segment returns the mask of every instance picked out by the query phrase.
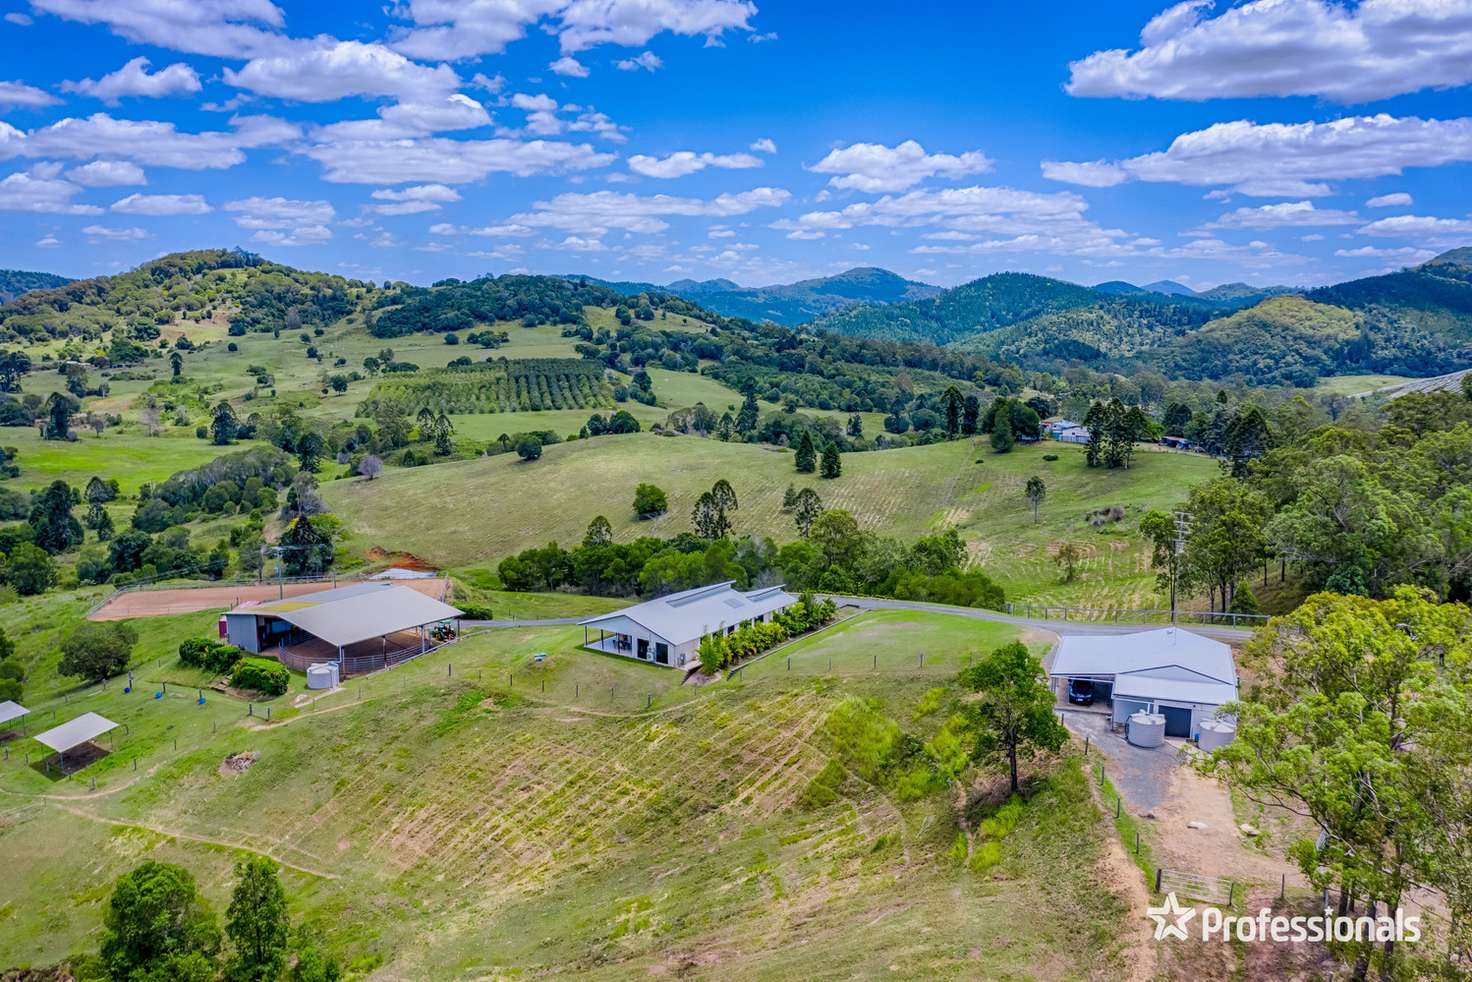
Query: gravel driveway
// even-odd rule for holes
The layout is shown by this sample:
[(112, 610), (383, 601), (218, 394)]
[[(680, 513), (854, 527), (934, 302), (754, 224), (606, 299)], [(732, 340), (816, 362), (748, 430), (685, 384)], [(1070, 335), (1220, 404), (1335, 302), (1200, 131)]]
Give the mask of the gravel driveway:
[(1064, 710), (1064, 724), (1080, 738), (1089, 737), (1091, 766), (1097, 767), (1096, 753), (1103, 753), (1108, 760), (1106, 772), (1114, 786), (1133, 810), (1141, 813), (1155, 810), (1168, 799), (1176, 771), (1181, 765), (1181, 758), (1176, 745), (1169, 741), (1158, 748), (1141, 748), (1128, 743), (1124, 738), (1109, 731), (1108, 717), (1100, 713)]

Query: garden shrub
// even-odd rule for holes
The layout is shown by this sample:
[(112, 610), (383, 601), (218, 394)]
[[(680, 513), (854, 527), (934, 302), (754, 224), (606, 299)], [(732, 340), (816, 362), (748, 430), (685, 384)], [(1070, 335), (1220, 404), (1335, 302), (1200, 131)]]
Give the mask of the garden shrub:
[(252, 690), (267, 695), (275, 696), (284, 694), (289, 686), (290, 676), (288, 670), (277, 662), (255, 658), (245, 658), (235, 666), (230, 682), (233, 687)]
[(243, 650), (235, 646), (204, 638), (189, 638), (179, 645), (180, 661), (187, 666), (198, 668), (220, 675), (229, 674), (244, 655)]

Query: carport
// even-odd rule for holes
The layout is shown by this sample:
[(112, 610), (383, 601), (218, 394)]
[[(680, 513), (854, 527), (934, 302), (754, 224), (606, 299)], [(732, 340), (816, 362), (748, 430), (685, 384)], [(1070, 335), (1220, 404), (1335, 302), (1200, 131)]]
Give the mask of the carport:
[(89, 712), (37, 735), (35, 739), (58, 754), (63, 770), (66, 766), (67, 754), (89, 746), (101, 751), (93, 742), (99, 737), (112, 731), (120, 725), (94, 712)]
[(6, 730), (15, 720), (22, 720), (22, 733), (24, 733), (24, 718), (29, 714), (29, 710), (13, 701), (7, 700), (0, 703), (0, 730)]

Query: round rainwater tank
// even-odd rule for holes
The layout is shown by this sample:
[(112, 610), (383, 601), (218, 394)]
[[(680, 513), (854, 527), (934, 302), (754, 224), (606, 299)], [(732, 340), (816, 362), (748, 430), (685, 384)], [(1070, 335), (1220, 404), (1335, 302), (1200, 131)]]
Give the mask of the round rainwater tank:
[(1148, 748), (1163, 746), (1165, 735), (1165, 716), (1141, 711), (1133, 714), (1128, 718), (1127, 739), (1132, 745)]
[(338, 680), (338, 666), (334, 663), (316, 663), (308, 667), (307, 674), (307, 688), (312, 689), (330, 689), (336, 687)]
[(1199, 738), (1198, 743), (1201, 750), (1208, 752), (1229, 744), (1235, 739), (1235, 724), (1229, 721), (1216, 719), (1204, 721), (1200, 726)]

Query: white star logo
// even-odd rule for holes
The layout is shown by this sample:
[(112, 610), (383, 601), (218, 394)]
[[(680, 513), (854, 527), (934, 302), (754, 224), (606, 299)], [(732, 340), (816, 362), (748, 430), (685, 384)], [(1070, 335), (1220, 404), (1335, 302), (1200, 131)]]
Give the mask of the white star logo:
[(1183, 940), (1189, 940), (1185, 926), (1195, 915), (1195, 908), (1182, 908), (1173, 892), (1167, 894), (1165, 904), (1160, 907), (1147, 907), (1147, 916), (1155, 922), (1155, 940), (1159, 941), (1173, 937)]

